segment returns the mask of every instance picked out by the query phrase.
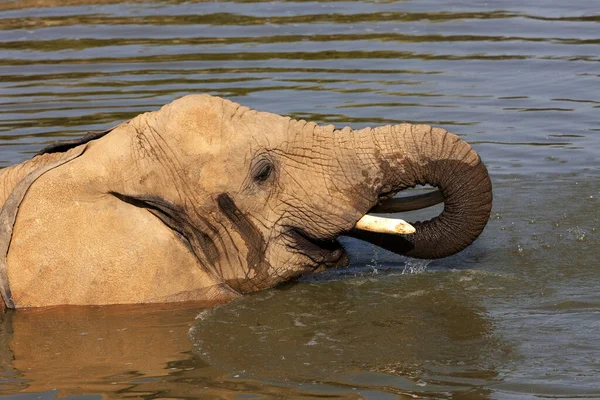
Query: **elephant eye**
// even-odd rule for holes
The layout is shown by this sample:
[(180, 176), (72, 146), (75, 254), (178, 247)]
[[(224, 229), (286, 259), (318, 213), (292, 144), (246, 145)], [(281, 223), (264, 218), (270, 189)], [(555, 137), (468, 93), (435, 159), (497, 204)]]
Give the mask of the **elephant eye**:
[(260, 183), (264, 182), (269, 179), (269, 178), (273, 173), (274, 169), (273, 165), (271, 161), (267, 159), (261, 159), (256, 165), (254, 169), (255, 171), (253, 175), (254, 181)]

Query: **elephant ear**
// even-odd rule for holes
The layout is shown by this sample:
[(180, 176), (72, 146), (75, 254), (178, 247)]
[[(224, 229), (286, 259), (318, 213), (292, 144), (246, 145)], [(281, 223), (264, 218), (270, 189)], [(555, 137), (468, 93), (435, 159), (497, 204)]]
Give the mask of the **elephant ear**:
[(34, 155), (36, 156), (41, 155), (49, 153), (53, 153), (64, 152), (70, 149), (89, 142), (93, 140), (98, 139), (104, 136), (122, 124), (113, 127), (106, 130), (100, 131), (90, 131), (85, 135), (79, 138), (61, 141), (57, 141), (48, 145)]

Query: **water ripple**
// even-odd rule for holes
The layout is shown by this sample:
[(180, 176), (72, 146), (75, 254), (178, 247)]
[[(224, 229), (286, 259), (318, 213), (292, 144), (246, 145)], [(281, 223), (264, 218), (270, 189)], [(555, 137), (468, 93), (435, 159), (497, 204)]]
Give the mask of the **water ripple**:
[[(250, 107), (320, 122), (357, 127), (406, 122), (436, 124), (462, 136), (480, 153), (494, 179), (494, 216), (477, 242), (462, 254), (417, 268), (420, 273), (401, 275), (415, 266), (364, 244), (348, 243), (354, 252), (353, 267), (340, 274), (248, 297), (204, 315), (192, 328), (193, 350), (187, 340), (190, 319), (173, 324), (173, 313), (152, 315), (150, 324), (128, 314), (120, 319), (104, 310), (54, 311), (56, 319), (14, 314), (21, 336), (11, 347), (30, 346), (29, 358), (45, 355), (38, 364), (0, 349), (9, 364), (20, 362), (27, 382), (3, 380), (4, 393), (13, 394), (25, 386), (31, 391), (71, 385), (76, 395), (83, 391), (137, 396), (155, 392), (158, 380), (165, 397), (253, 397), (386, 397), (469, 398), (598, 395), (598, 353), (598, 207), (600, 168), (599, 112), (600, 4), (597, 0), (530, 2), (507, 0), (460, 2), (443, 0), (299, 1), (244, 0), (219, 2), (167, 0), (14, 0), (0, 2), (0, 167), (28, 158), (46, 143), (104, 129), (190, 93), (206, 92), (226, 97)], [(121, 362), (121, 348), (132, 348), (130, 356), (138, 361), (141, 345), (149, 343), (158, 356), (150, 361), (145, 353), (139, 368)], [(81, 346), (84, 332), (101, 332), (107, 347)], [(131, 327), (123, 337), (115, 336), (114, 325)], [(105, 372), (107, 350), (113, 363), (110, 375)], [(97, 386), (85, 385), (83, 375)], [(303, 363), (289, 363), (292, 355)]]

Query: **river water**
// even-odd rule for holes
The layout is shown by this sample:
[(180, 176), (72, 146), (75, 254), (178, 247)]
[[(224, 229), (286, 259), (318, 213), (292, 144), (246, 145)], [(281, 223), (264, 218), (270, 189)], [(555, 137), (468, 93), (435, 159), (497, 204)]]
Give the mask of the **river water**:
[[(299, 283), (255, 294), (218, 308), (185, 305), (24, 310), (4, 315), (0, 327), (0, 394), (28, 398), (52, 398), (73, 395), (160, 398), (301, 398), (386, 399), (431, 398), (476, 399), (600, 398), (600, 3), (596, 1), (457, 1), (445, 0), (367, 1), (215, 2), (76, 0), (11, 0), (0, 2), (0, 167), (25, 160), (47, 143), (106, 128), (186, 94), (209, 92), (257, 109), (354, 128), (406, 121), (437, 125), (459, 134), (479, 151), (492, 175), (495, 203), (489, 225), (474, 245), (454, 257), (430, 262), (409, 260), (352, 240), (343, 240), (353, 259), (349, 269), (303, 278)], [(426, 214), (405, 215), (410, 221)]]

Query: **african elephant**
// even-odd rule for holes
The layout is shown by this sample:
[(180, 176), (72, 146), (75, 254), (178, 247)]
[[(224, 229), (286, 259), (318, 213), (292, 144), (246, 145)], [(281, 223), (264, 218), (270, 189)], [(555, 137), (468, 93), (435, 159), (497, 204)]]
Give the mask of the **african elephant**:
[[(248, 292), (268, 288), (305, 273), (347, 263), (347, 258), (336, 238), (343, 233), (358, 237), (411, 257), (434, 258), (449, 256), (465, 248), (481, 233), (489, 217), (492, 199), (491, 183), (486, 168), (475, 151), (464, 141), (442, 129), (406, 124), (356, 130), (325, 126), (246, 108), (230, 101), (207, 95), (188, 95), (152, 112), (144, 113), (110, 130), (50, 146), (33, 158), (0, 171), (0, 204), (4, 204), (0, 217), (0, 284), (5, 305), (16, 308), (62, 304), (89, 305), (191, 301), (223, 302)], [(440, 188), (445, 210), (433, 220), (413, 224), (417, 232), (409, 235), (391, 235), (352, 229), (367, 212), (391, 204), (389, 199), (397, 192), (423, 183)], [(416, 208), (407, 203), (392, 210)]]

